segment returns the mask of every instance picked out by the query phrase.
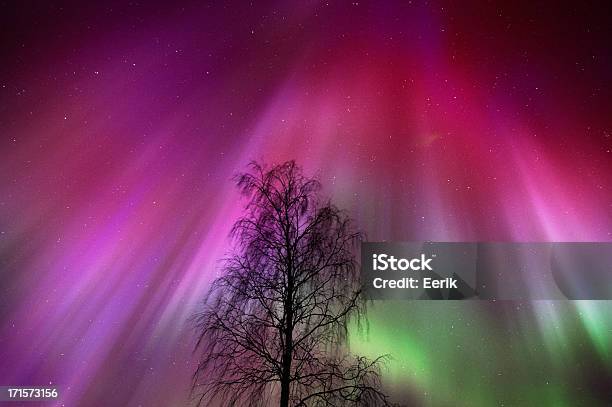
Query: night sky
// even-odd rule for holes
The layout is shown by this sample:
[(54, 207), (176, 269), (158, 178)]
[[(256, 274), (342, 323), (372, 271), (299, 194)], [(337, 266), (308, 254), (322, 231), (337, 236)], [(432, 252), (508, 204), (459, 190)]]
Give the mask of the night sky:
[[(186, 406), (193, 368), (193, 335), (187, 319), (194, 313), (229, 246), (228, 233), (244, 204), (230, 179), (252, 159), (273, 163), (294, 159), (324, 184), (324, 194), (350, 213), (370, 240), (509, 241), (612, 241), (612, 18), (604, 5), (519, 2), (387, 2), (236, 2), (65, 4), (50, 2), (0, 2), (0, 385), (54, 385), (62, 394), (58, 405)], [(604, 301), (466, 302), (384, 302), (371, 305), (369, 335), (352, 335), (352, 350), (365, 355), (392, 354), (384, 381), (395, 398), (419, 406), (611, 405), (612, 401), (612, 304)]]

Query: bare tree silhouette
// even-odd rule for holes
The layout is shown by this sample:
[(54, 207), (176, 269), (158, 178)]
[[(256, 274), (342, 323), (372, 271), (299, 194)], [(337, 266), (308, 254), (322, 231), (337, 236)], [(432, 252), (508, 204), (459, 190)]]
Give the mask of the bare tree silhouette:
[(250, 164), (249, 171), (236, 177), (237, 185), (248, 200), (244, 216), (235, 223), (232, 233), (236, 243), (235, 253), (224, 261), (221, 276), (214, 281), (207, 295), (203, 310), (195, 318), (199, 339), (196, 347), (199, 357), (198, 366), (193, 378), (193, 392), (198, 403), (255, 406), (277, 404), (281, 406), (389, 405), (388, 398), (380, 389), (380, 365), (385, 356), (373, 360), (348, 354), (347, 332), (350, 319), (358, 323), (362, 320), (365, 304), (361, 297), (354, 251), (360, 236), (345, 213), (319, 197), (320, 185), (317, 180), (305, 177), (293, 160), (267, 169), (254, 162)]

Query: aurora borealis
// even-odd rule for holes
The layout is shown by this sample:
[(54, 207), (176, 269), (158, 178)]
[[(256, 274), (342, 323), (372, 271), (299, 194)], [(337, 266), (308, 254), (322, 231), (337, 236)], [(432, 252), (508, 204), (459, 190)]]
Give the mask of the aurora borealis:
[[(556, 3), (360, 2), (171, 3), (59, 4), (0, 4), (0, 277), (0, 385), (57, 385), (61, 395), (58, 405), (186, 406), (193, 368), (193, 336), (188, 323), (229, 246), (228, 233), (243, 204), (231, 178), (253, 158), (270, 163), (293, 159), (321, 180), (326, 194), (350, 213), (371, 241), (612, 241), (612, 79), (611, 20), (603, 5), (561, 5)], [(418, 406), (601, 406), (612, 404), (612, 306), (608, 301), (461, 302), (376, 302), (369, 308), (369, 334), (352, 336), (352, 349), (365, 355), (392, 354), (385, 380), (395, 397)]]

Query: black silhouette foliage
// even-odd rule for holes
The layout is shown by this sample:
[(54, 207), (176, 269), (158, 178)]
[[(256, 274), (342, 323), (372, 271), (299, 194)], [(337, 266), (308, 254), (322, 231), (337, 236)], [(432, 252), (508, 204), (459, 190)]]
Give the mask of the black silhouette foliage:
[(385, 356), (372, 360), (348, 353), (347, 337), (349, 322), (361, 323), (366, 306), (361, 296), (358, 272), (355, 261), (355, 246), (361, 237), (345, 213), (320, 197), (320, 184), (317, 180), (305, 177), (293, 160), (270, 168), (252, 162), (248, 171), (236, 177), (237, 185), (248, 200), (244, 216), (235, 223), (232, 232), (236, 249), (222, 264), (221, 276), (214, 281), (207, 295), (203, 309), (195, 318), (198, 335), (196, 351), (199, 357), (193, 383), (193, 392), (199, 405), (206, 404), (260, 406), (274, 404), (289, 406), (389, 405), (387, 397), (380, 389), (380, 365)]

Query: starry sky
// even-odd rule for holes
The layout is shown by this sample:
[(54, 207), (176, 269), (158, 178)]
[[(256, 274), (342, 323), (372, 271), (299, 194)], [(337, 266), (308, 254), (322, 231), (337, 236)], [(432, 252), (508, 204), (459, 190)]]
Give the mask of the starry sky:
[[(324, 193), (349, 212), (370, 240), (509, 241), (612, 241), (612, 48), (612, 23), (603, 3), (564, 5), (553, 2), (262, 2), (129, 2), (113, 3), (1, 2), (0, 12), (0, 385), (54, 385), (60, 389), (59, 405), (186, 406), (193, 365), (193, 337), (188, 321), (218, 271), (218, 260), (229, 249), (227, 235), (244, 204), (230, 179), (252, 159), (273, 163), (294, 159), (324, 184)], [(612, 396), (612, 305), (606, 301), (462, 302), (384, 302), (371, 305), (369, 334), (351, 334), (351, 348), (362, 355), (392, 354), (384, 382), (397, 399), (419, 406), (609, 405)]]

